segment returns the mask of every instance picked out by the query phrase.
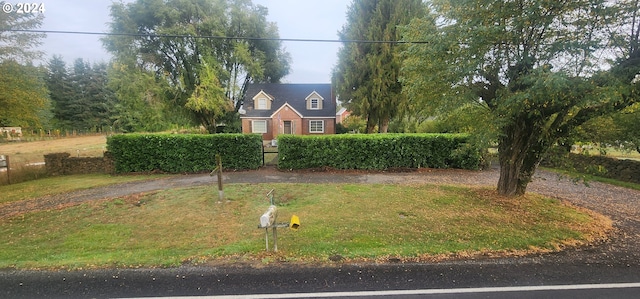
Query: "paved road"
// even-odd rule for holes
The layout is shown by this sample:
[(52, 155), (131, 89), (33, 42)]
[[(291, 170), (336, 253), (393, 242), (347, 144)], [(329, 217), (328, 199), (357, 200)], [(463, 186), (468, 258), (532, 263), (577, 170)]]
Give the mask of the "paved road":
[[(604, 214), (612, 218), (617, 229), (610, 242), (551, 254), (518, 258), (483, 259), (416, 264), (394, 264), (340, 265), (317, 267), (288, 265), (284, 264), (259, 268), (242, 266), (206, 267), (183, 267), (167, 269), (115, 269), (88, 271), (0, 271), (0, 297), (13, 298), (47, 297), (52, 298), (87, 298), (165, 296), (202, 296), (211, 295), (295, 293), (446, 289), (497, 287), (636, 283), (640, 282), (640, 191), (631, 190), (593, 182), (588, 186), (578, 184), (541, 170), (528, 190), (561, 198)], [(498, 173), (496, 169), (479, 172), (454, 170), (442, 170), (408, 173), (344, 173), (280, 172), (269, 168), (257, 171), (225, 173), (224, 178), (227, 182), (300, 182), (313, 183), (348, 182), (371, 183), (401, 183), (422, 182), (496, 186)], [(216, 178), (205, 175), (190, 175), (102, 188), (68, 194), (58, 199), (71, 203), (184, 186), (213, 184)], [(640, 288), (632, 286), (622, 288), (612, 288), (565, 290), (525, 290), (521, 293), (507, 292), (481, 292), (466, 298), (510, 298), (514, 296), (526, 298), (559, 297), (608, 298), (632, 298), (640, 296)], [(461, 293), (420, 294), (412, 295), (407, 293), (394, 298), (460, 298)], [(16, 204), (13, 212), (21, 210)]]

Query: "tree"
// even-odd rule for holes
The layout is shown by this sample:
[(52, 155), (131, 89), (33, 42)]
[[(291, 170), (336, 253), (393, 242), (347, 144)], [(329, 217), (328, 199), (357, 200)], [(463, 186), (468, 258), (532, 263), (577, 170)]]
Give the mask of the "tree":
[(448, 111), (469, 103), (481, 107), (492, 116), (497, 133), (500, 167), (500, 176), (497, 189), (502, 195), (519, 195), (524, 193), (542, 157), (551, 146), (567, 136), (575, 127), (596, 116), (623, 109), (637, 101), (638, 95), (630, 79), (597, 69), (604, 63), (597, 59), (609, 43), (605, 30), (620, 7), (617, 3), (603, 0), (579, 1), (570, 0), (552, 1), (541, 0), (527, 1), (522, 0), (512, 1), (482, 0), (476, 1), (433, 0), (430, 5), (430, 15), (411, 23), (405, 35), (406, 40), (427, 42), (411, 45), (407, 51), (403, 67), (404, 90), (416, 105), (421, 105), (430, 113)]
[(48, 61), (46, 81), (49, 94), (52, 104), (52, 110), (55, 124), (54, 125), (59, 128), (71, 128), (74, 114), (67, 108), (71, 106), (70, 103), (75, 96), (70, 77), (65, 62), (61, 56), (55, 55)]
[(47, 120), (43, 118), (49, 108), (49, 102), (47, 94), (47, 90), (43, 78), (43, 71), (33, 66), (24, 66), (13, 60), (0, 61), (0, 126), (17, 126), (34, 128), (39, 127)]
[(114, 62), (108, 70), (108, 82), (110, 89), (114, 91), (117, 99), (114, 108), (114, 113), (112, 117), (113, 125), (117, 130), (127, 132), (138, 132), (142, 131), (151, 132), (166, 130), (173, 124), (182, 125), (189, 122), (184, 119), (184, 108), (172, 102), (173, 97), (168, 81), (163, 79), (152, 72), (143, 70), (132, 64), (125, 64)]
[(401, 91), (402, 87), (398, 80), (401, 60), (398, 56), (402, 47), (391, 42), (399, 40), (398, 27), (409, 23), (412, 18), (422, 16), (424, 12), (422, 1), (416, 0), (405, 1), (383, 0), (370, 1), (366, 0), (354, 0), (349, 7), (346, 24), (339, 33), (340, 39), (345, 41), (354, 40), (383, 41), (391, 41), (387, 43), (380, 43), (346, 42), (338, 53), (338, 64), (334, 70), (334, 77), (337, 92), (354, 115), (358, 115), (367, 120), (367, 133), (373, 133), (375, 126), (381, 132), (387, 132), (390, 120), (397, 115), (405, 99)]
[[(14, 30), (34, 29), (40, 26), (44, 17), (40, 14), (19, 14), (15, 12), (0, 14), (0, 126), (12, 126), (39, 127), (47, 120), (49, 105), (46, 88), (43, 81), (43, 70), (32, 65), (32, 60), (40, 57), (42, 53), (33, 49), (38, 46), (43, 35), (39, 34), (14, 32)], [(0, 1), (0, 5), (6, 4), (4, 1)]]
[(72, 68), (68, 69), (61, 56), (53, 56), (48, 63), (48, 70), (46, 79), (49, 95), (53, 103), (53, 113), (55, 124), (59, 129), (72, 130), (101, 131), (113, 125), (111, 120), (116, 102), (115, 95), (108, 85), (107, 64), (101, 63), (91, 65), (80, 58), (74, 61)]
[(197, 112), (200, 122), (209, 128), (216, 126), (216, 120), (220, 119), (228, 112), (233, 110), (233, 106), (226, 96), (224, 90), (220, 85), (220, 83), (216, 75), (218, 73), (216, 69), (205, 62), (201, 67), (202, 69), (200, 73), (202, 83), (196, 86), (194, 91), (186, 103), (185, 107), (193, 111)]
[(85, 88), (86, 92), (85, 96), (88, 98), (89, 108), (89, 117), (85, 119), (85, 123), (84, 127), (89, 128), (96, 132), (101, 132), (106, 128), (112, 126), (112, 122), (111, 119), (114, 113), (114, 108), (116, 101), (115, 94), (108, 85), (108, 75), (107, 71), (108, 67), (106, 63), (103, 62), (94, 64), (90, 67), (88, 75), (89, 80), (87, 82)]
[[(14, 11), (9, 13), (0, 13), (0, 60), (13, 60), (23, 64), (28, 64), (42, 56), (42, 52), (34, 49), (41, 45), (41, 40), (45, 35), (41, 34), (13, 31), (16, 30), (25, 30), (36, 29), (40, 27), (44, 18), (44, 14), (20, 14)], [(4, 5), (6, 1), (0, 1), (0, 5)]]
[(640, 103), (635, 104), (623, 110), (594, 118), (581, 125), (576, 131), (570, 140), (586, 142), (593, 142), (605, 145), (610, 145), (617, 146), (640, 152)]
[[(111, 32), (118, 34), (130, 34), (126, 36), (110, 36), (104, 39), (105, 48), (113, 54), (119, 63), (134, 63), (142, 72), (151, 71), (160, 79), (168, 81), (178, 104), (189, 109), (195, 118), (211, 132), (215, 132), (216, 120), (220, 118), (219, 108), (212, 109), (216, 105), (228, 106), (235, 103), (236, 111), (240, 106), (244, 90), (250, 82), (277, 82), (289, 72), (289, 56), (281, 48), (276, 25), (266, 21), (267, 10), (263, 7), (253, 5), (250, 0), (138, 0), (130, 4), (114, 3), (111, 8)], [(222, 103), (216, 91), (216, 97), (212, 99), (200, 96), (203, 90), (211, 91), (222, 89), (228, 103)]]

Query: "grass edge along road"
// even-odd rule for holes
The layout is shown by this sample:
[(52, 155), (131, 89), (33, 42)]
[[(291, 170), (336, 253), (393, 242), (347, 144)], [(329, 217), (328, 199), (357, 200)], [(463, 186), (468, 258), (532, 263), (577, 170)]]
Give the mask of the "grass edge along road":
[[(65, 209), (35, 212), (0, 220), (0, 268), (35, 269), (60, 269), (166, 267), (188, 264), (250, 263), (259, 265), (278, 262), (323, 264), (332, 260), (382, 262), (392, 259), (407, 261), (432, 261), (449, 258), (514, 255), (554, 251), (599, 241), (605, 238), (612, 225), (608, 218), (567, 204), (560, 201), (533, 194), (515, 198), (505, 198), (486, 188), (468, 188), (463, 186), (364, 184), (275, 184), (228, 184), (225, 188), (226, 202), (217, 203), (217, 191), (210, 186), (182, 188), (85, 203)], [(275, 189), (280, 221), (285, 222), (293, 213), (300, 217), (303, 226), (297, 231), (282, 231), (278, 237), (279, 253), (264, 252), (264, 230), (257, 229), (258, 219), (269, 204), (264, 195), (271, 189)]]

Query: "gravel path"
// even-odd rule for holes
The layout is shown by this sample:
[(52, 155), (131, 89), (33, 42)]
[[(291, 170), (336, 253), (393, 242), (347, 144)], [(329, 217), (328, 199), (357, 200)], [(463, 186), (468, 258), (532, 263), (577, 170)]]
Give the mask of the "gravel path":
[[(590, 209), (607, 216), (613, 220), (616, 230), (610, 242), (587, 248), (581, 248), (543, 257), (548, 258), (580, 260), (587, 262), (628, 262), (635, 265), (640, 258), (640, 191), (610, 185), (591, 181), (588, 186), (582, 183), (577, 183), (547, 171), (539, 170), (528, 187), (528, 191), (566, 200), (576, 205)], [(273, 168), (264, 168), (254, 171), (228, 172), (223, 175), (225, 183), (263, 183), (272, 182), (305, 183), (425, 183), (462, 184), (472, 186), (496, 186), (500, 171), (495, 167), (489, 170), (479, 171), (453, 170), (427, 170), (399, 173), (394, 172), (378, 173), (346, 172), (337, 171), (321, 172), (291, 172), (279, 171)], [(45, 210), (75, 205), (85, 201), (122, 197), (128, 195), (174, 188), (215, 184), (217, 179), (206, 174), (189, 175), (114, 185), (6, 204), (0, 206), (0, 219), (38, 210)]]

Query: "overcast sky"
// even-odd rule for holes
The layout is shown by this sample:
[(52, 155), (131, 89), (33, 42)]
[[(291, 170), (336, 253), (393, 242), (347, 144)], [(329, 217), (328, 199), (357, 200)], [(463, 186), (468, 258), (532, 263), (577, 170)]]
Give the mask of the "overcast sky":
[[(277, 23), (281, 38), (310, 39), (337, 39), (337, 32), (343, 25), (346, 19), (346, 10), (350, 1), (344, 0), (252, 0), (256, 4), (266, 6), (269, 10), (269, 20)], [(107, 24), (110, 20), (109, 13), (110, 0), (93, 0), (89, 1), (69, 0), (48, 0), (43, 2), (46, 8), (44, 23), (41, 30), (50, 30), (94, 32), (107, 32)], [(292, 60), (291, 73), (282, 80), (286, 83), (330, 83), (330, 71), (336, 63), (336, 54), (341, 44), (337, 43), (284, 42), (285, 49), (291, 54)], [(90, 62), (105, 62), (111, 59), (103, 48), (98, 36), (88, 35), (48, 34), (42, 47), (46, 54), (47, 60), (54, 55), (61, 55), (69, 66), (78, 57)]]

